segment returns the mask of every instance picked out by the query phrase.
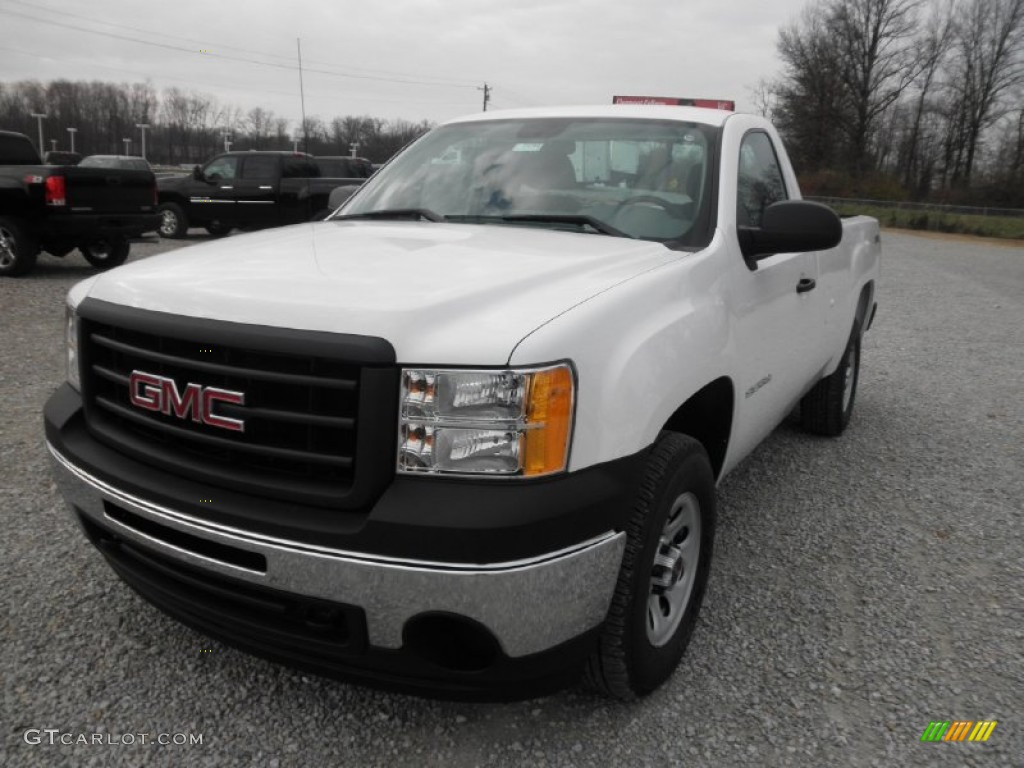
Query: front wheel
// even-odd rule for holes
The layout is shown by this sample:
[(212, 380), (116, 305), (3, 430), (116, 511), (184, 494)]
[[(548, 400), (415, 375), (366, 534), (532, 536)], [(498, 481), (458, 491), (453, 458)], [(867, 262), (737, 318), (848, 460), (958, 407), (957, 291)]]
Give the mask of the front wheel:
[(627, 542), (613, 599), (595, 651), (587, 663), (586, 680), (593, 688), (616, 698), (628, 700), (647, 694), (663, 683), (675, 670), (690, 640), (708, 581), (715, 529), (715, 481), (710, 462), (703, 445), (689, 436), (665, 432), (659, 437), (648, 459), (642, 484), (627, 528)]
[(130, 253), (130, 244), (126, 238), (111, 238), (79, 246), (79, 250), (87, 261), (94, 267), (100, 270), (106, 270), (123, 264)]

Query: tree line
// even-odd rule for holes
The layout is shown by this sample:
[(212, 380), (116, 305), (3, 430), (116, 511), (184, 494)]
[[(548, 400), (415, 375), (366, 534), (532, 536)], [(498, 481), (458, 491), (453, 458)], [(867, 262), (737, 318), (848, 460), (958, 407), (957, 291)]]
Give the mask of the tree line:
[(817, 0), (806, 6), (798, 20), (780, 29), (777, 46), (783, 67), (780, 77), (759, 82), (754, 94), (759, 110), (772, 119), (783, 135), (806, 194), (925, 200), (1024, 208), (1024, 0)]
[(54, 138), (60, 150), (70, 150), (71, 136), (67, 130), (73, 127), (75, 150), (81, 154), (125, 154), (125, 138), (131, 139), (128, 154), (142, 155), (142, 136), (137, 124), (146, 124), (146, 155), (152, 164), (176, 165), (201, 163), (224, 149), (226, 137), (232, 150), (293, 150), (298, 139), (298, 149), (316, 155), (349, 155), (354, 144), (358, 155), (374, 162), (384, 162), (399, 149), (431, 128), (430, 122), (390, 121), (368, 116), (342, 116), (326, 120), (310, 115), (302, 125), (258, 106), (245, 112), (236, 106), (220, 103), (210, 95), (171, 87), (158, 94), (152, 84), (57, 80), (46, 83), (31, 80), (0, 84), (0, 129), (23, 132), (37, 144), (38, 126), (31, 113), (45, 113), (43, 152), (51, 150)]

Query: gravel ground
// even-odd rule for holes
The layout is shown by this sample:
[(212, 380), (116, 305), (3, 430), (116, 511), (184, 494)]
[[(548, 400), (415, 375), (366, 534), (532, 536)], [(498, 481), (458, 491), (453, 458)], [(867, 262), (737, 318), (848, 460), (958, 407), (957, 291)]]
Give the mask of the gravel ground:
[[(91, 271), (80, 258), (44, 259), (28, 279), (0, 281), (3, 351), (0, 357), (0, 509), (10, 523), (0, 545), (4, 574), (2, 625), (3, 736), (0, 763), (7, 765), (501, 766), (830, 765), (867, 766), (1024, 765), (1024, 545), (1020, 505), (1024, 495), (1024, 248), (887, 234), (879, 316), (865, 343), (857, 408), (848, 433), (839, 440), (809, 438), (786, 422), (722, 484), (716, 557), (707, 602), (689, 651), (671, 683), (642, 702), (622, 706), (574, 689), (545, 699), (504, 705), (445, 703), (374, 691), (296, 673), (214, 643), (158, 613), (120, 583), (74, 527), (51, 481), (42, 439), (41, 404), (62, 378), (62, 294)], [(202, 734), (201, 746), (28, 745), (23, 736), (30, 727), (72, 734)], [(999, 720), (988, 744), (923, 744), (918, 741), (929, 720)], [(174, 245), (135, 244), (132, 258), (145, 258)]]

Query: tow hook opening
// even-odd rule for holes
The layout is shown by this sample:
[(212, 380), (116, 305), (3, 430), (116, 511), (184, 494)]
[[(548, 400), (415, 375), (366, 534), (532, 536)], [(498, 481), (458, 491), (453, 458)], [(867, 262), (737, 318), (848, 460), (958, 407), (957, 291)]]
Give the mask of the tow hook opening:
[(403, 630), (403, 645), (425, 660), (447, 670), (459, 672), (479, 672), (485, 670), (497, 660), (501, 652), (497, 639), (486, 627), (472, 619), (454, 614), (440, 613), (419, 614), (407, 622)]

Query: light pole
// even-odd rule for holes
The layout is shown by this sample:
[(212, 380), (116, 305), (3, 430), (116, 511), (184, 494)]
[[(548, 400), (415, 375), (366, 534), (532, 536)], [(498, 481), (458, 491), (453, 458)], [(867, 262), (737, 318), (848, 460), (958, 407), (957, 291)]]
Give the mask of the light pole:
[(360, 146), (358, 142), (350, 143), (349, 150), (350, 148), (350, 156), (354, 158), (357, 156), (357, 152), (359, 147)]
[(58, 140), (56, 139), (50, 139), (51, 145), (51, 151), (56, 151), (57, 147)]
[(130, 155), (130, 147), (132, 140), (131, 138), (123, 138), (122, 140), (124, 144), (125, 149), (123, 155)]
[(298, 136), (294, 136), (292, 137), (293, 145), (293, 152), (297, 154), (298, 152), (298, 144), (300, 140)]
[(226, 152), (230, 151), (230, 147), (233, 142), (230, 141), (231, 133), (224, 130), (221, 134), (224, 144), (224, 151)]
[(72, 153), (75, 152), (75, 134), (78, 129), (74, 127), (69, 127), (66, 129), (70, 135), (70, 150)]
[(32, 112), (31, 116), (37, 119), (38, 125), (38, 137), (39, 141), (38, 146), (40, 154), (44, 153), (43, 142), (43, 133), (42, 120), (48, 117), (46, 113), (38, 113)]
[(151, 126), (148, 124), (135, 124), (135, 127), (139, 128), (141, 132), (141, 141), (142, 155), (143, 159), (146, 159), (146, 130)]

